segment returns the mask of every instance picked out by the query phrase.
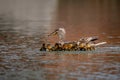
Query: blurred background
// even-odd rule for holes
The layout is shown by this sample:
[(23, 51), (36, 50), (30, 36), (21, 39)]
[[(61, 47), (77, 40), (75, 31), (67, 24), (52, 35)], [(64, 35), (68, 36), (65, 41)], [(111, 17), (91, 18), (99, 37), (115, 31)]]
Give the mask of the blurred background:
[[(65, 28), (67, 33), (66, 38), (66, 40), (77, 40), (81, 37), (88, 36), (99, 36), (101, 40), (106, 40), (110, 43), (118, 44), (120, 39), (120, 30), (119, 32), (120, 26), (120, 1), (118, 0), (50, 0), (52, 1), (46, 0), (4, 0), (0, 0), (0, 30), (11, 30), (16, 31), (29, 35), (38, 35), (45, 36), (51, 32), (55, 29), (59, 27), (63, 27)], [(50, 42), (52, 42), (57, 39), (53, 37), (52, 36), (53, 40)]]

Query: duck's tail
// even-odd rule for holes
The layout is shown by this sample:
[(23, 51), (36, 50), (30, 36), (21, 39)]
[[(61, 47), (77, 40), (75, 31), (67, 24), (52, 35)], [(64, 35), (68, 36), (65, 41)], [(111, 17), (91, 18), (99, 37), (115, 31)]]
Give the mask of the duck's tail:
[(106, 42), (101, 42), (93, 45), (96, 46), (102, 45), (108, 43)]

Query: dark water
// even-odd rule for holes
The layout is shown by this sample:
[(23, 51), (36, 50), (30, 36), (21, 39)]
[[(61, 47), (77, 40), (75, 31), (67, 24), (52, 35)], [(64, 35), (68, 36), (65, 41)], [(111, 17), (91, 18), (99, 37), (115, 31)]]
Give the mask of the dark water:
[[(119, 12), (120, 6), (120, 0), (49, 0), (12, 0), (14, 1), (5, 0), (3, 1), (0, 1), (0, 30), (0, 80), (120, 80), (120, 31), (119, 33), (120, 25), (120, 10)], [(40, 52), (39, 49), (42, 43), (45, 42), (46, 35), (55, 29), (61, 26), (65, 28), (67, 33), (66, 36), (66, 41), (70, 41), (77, 40), (81, 37), (92, 36), (98, 36), (99, 38), (98, 42), (107, 41), (107, 44), (99, 47), (97, 47), (95, 51), (74, 51), (68, 52), (70, 51), (60, 52)], [(56, 37), (52, 37), (48, 40), (52, 43), (59, 41)]]

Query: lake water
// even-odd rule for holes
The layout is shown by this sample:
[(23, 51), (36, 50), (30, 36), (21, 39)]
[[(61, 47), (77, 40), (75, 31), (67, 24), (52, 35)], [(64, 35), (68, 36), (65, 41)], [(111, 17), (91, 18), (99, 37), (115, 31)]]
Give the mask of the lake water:
[[(0, 1), (1, 10), (0, 15), (0, 80), (120, 80), (120, 30), (119, 32), (120, 26), (120, 18), (119, 14), (120, 4), (119, 0), (90, 0), (92, 1), (86, 0), (50, 0), (52, 1), (46, 0), (25, 0), (27, 1), (21, 0), (22, 1), (16, 0), (10, 1), (6, 0), (4, 1)], [(106, 41), (108, 44), (101, 46), (97, 47), (95, 51), (64, 51), (42, 52), (39, 51), (42, 43), (46, 41), (47, 37), (46, 37), (50, 32), (59, 27), (64, 27), (66, 30), (66, 41), (70, 41), (79, 40), (80, 37), (97, 36), (100, 38), (97, 42)], [(50, 37), (48, 41), (52, 43), (58, 42), (58, 38), (56, 37)]]

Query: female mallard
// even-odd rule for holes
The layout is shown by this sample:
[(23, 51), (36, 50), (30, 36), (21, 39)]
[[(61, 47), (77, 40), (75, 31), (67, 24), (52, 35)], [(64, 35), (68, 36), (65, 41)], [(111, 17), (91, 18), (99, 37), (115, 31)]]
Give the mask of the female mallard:
[(48, 36), (57, 35), (59, 39), (59, 41), (60, 43), (64, 41), (66, 32), (64, 28), (59, 28), (57, 29), (48, 35)]

